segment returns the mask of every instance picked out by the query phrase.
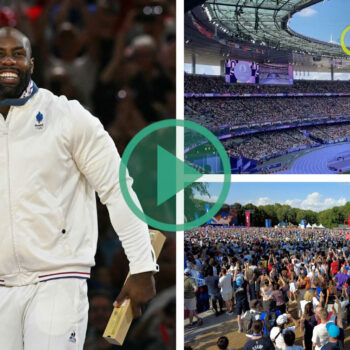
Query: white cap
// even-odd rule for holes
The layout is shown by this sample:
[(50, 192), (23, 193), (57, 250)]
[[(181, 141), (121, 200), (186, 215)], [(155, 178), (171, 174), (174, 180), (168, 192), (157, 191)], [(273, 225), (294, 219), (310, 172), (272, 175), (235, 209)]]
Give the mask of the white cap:
[(279, 326), (284, 324), (288, 322), (288, 318), (286, 314), (283, 314), (279, 316), (276, 321), (276, 324), (279, 325)]

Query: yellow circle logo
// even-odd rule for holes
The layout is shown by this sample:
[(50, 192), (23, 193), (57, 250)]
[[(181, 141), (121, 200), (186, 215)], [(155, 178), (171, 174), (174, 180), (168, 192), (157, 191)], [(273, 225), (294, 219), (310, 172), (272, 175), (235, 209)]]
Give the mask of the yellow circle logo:
[(350, 32), (350, 26), (346, 27), (342, 33), (340, 40), (341, 46), (343, 50), (346, 54), (350, 56), (350, 50), (346, 47), (345, 42), (345, 37), (348, 32), (349, 30)]

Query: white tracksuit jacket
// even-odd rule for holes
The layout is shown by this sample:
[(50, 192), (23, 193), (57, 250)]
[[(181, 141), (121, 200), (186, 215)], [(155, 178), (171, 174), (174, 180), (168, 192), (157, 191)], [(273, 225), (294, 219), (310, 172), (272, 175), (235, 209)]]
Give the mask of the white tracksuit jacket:
[[(25, 105), (11, 108), (6, 120), (0, 114), (0, 285), (11, 286), (20, 286), (56, 278), (76, 277), (87, 278), (93, 265), (97, 242), (97, 221), (95, 189), (103, 203), (107, 205), (112, 225), (118, 234), (130, 263), (131, 274), (158, 270), (150, 242), (147, 226), (132, 213), (126, 204), (121, 193), (118, 177), (120, 158), (113, 142), (97, 118), (94, 117), (76, 101), (68, 101), (64, 96), (58, 97), (44, 89), (40, 89)], [(132, 181), (129, 177), (128, 184), (130, 188)], [(40, 112), (43, 119), (37, 117)]]

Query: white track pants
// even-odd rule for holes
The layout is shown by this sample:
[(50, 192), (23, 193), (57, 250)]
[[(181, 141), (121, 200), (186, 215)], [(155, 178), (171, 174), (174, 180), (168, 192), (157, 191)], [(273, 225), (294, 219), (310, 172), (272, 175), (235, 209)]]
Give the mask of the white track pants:
[(37, 284), (18, 287), (0, 287), (0, 348), (5, 350), (82, 350), (86, 333), (88, 313), (87, 285), (86, 280), (71, 278), (42, 282)]

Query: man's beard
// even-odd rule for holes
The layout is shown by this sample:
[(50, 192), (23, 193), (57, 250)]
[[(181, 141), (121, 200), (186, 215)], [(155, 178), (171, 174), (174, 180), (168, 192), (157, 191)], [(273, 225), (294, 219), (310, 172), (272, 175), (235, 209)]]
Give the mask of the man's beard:
[(31, 70), (30, 68), (26, 71), (17, 70), (19, 77), (19, 81), (18, 85), (14, 86), (5, 85), (0, 82), (0, 101), (6, 99), (19, 98), (27, 87), (30, 81), (31, 77)]

